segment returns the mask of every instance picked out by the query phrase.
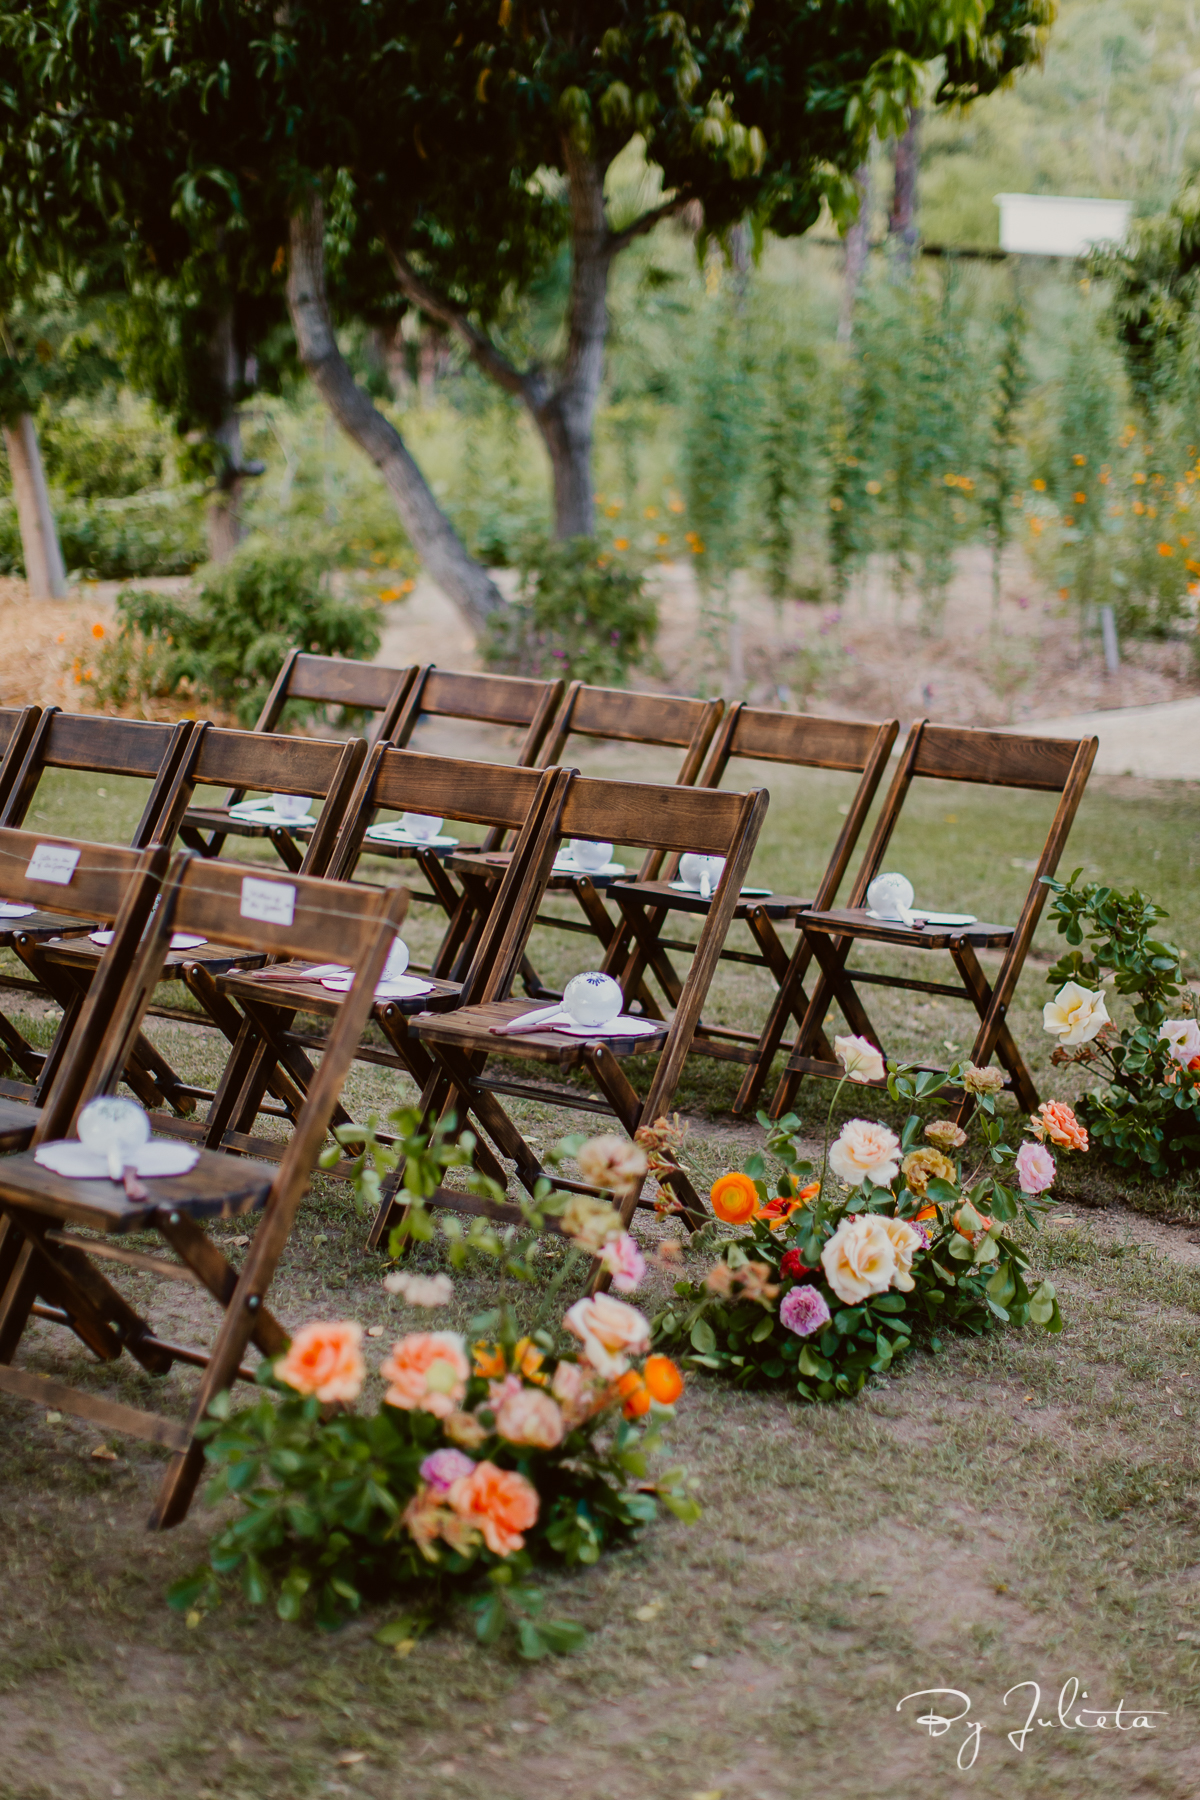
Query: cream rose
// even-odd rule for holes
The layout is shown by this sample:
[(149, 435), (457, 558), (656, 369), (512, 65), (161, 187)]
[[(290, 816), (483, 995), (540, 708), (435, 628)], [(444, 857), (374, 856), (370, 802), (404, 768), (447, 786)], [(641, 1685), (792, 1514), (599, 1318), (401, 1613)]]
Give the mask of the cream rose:
[(1091, 1041), (1109, 1020), (1103, 993), (1085, 988), (1076, 982), (1068, 981), (1043, 1008), (1044, 1030), (1058, 1038), (1062, 1045), (1075, 1045)]
[(886, 1072), (883, 1056), (875, 1045), (862, 1036), (852, 1035), (834, 1038), (834, 1054), (851, 1082), (862, 1084), (883, 1079)]
[(900, 1141), (891, 1130), (880, 1124), (854, 1118), (846, 1123), (829, 1153), (829, 1165), (834, 1174), (852, 1186), (857, 1186), (867, 1177), (877, 1186), (887, 1185), (899, 1171)]
[(625, 1196), (638, 1191), (648, 1171), (648, 1160), (645, 1150), (639, 1145), (612, 1134), (604, 1134), (588, 1140), (578, 1150), (576, 1161), (583, 1179), (590, 1184)]
[(912, 1291), (915, 1284), (910, 1271), (914, 1254), (925, 1247), (925, 1239), (909, 1222), (896, 1218), (882, 1217), (880, 1222), (892, 1245), (896, 1267), (891, 1283), (892, 1287), (904, 1292)]
[(651, 1328), (644, 1315), (635, 1308), (602, 1292), (574, 1303), (564, 1317), (564, 1325), (582, 1343), (582, 1354), (591, 1368), (604, 1377), (614, 1379), (627, 1372), (629, 1355), (638, 1355), (649, 1349)]
[(896, 1252), (884, 1221), (875, 1214), (844, 1218), (823, 1249), (821, 1259), (827, 1280), (837, 1296), (847, 1305), (855, 1305), (870, 1295), (887, 1290), (897, 1271)]

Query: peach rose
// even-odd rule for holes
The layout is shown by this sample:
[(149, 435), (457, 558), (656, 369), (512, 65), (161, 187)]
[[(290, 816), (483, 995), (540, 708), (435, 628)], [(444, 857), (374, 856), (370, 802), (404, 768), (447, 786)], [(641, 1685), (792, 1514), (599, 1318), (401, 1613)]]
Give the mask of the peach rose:
[(932, 1121), (924, 1127), (924, 1135), (929, 1141), (940, 1149), (947, 1152), (965, 1145), (967, 1141), (967, 1133), (951, 1120)]
[(451, 1332), (426, 1332), (411, 1334), (393, 1344), (391, 1355), (380, 1366), (380, 1374), (390, 1383), (384, 1403), (406, 1410), (424, 1410), (444, 1419), (458, 1410), (465, 1396), (470, 1370), (462, 1335)]
[(925, 1238), (909, 1222), (896, 1218), (883, 1217), (880, 1221), (892, 1245), (895, 1258), (896, 1269), (891, 1281), (892, 1287), (903, 1292), (912, 1291), (915, 1284), (910, 1271), (914, 1254), (925, 1247)]
[(360, 1393), (366, 1372), (361, 1350), (362, 1328), (355, 1322), (313, 1322), (301, 1328), (292, 1339), (288, 1351), (275, 1365), (276, 1377), (303, 1395), (313, 1395), (322, 1403), (354, 1401)]
[(610, 1395), (610, 1385), (599, 1379), (593, 1370), (581, 1363), (561, 1360), (556, 1367), (550, 1388), (560, 1408), (566, 1429), (570, 1430), (590, 1417), (605, 1405)]
[(895, 1250), (883, 1218), (868, 1214), (844, 1219), (824, 1247), (821, 1258), (826, 1277), (838, 1298), (848, 1305), (855, 1305), (870, 1295), (887, 1290), (896, 1272)]
[(829, 1168), (841, 1179), (856, 1188), (867, 1177), (877, 1186), (886, 1186), (898, 1173), (900, 1141), (891, 1130), (881, 1124), (853, 1118), (846, 1123), (829, 1153)]
[(448, 1494), (449, 1505), (465, 1523), (480, 1530), (489, 1549), (497, 1556), (505, 1557), (524, 1547), (524, 1532), (536, 1524), (539, 1508), (538, 1494), (531, 1483), (518, 1473), (502, 1469), (488, 1460), (478, 1464), (471, 1474), (453, 1483)]
[(1030, 1130), (1040, 1142), (1048, 1140), (1061, 1148), (1086, 1152), (1090, 1144), (1087, 1130), (1079, 1122), (1071, 1107), (1061, 1102), (1047, 1102), (1039, 1105), (1038, 1112), (1030, 1121)]
[(835, 1055), (850, 1082), (861, 1084), (883, 1079), (886, 1071), (883, 1057), (877, 1046), (863, 1036), (852, 1035), (835, 1038), (834, 1046)]
[(560, 1443), (565, 1434), (565, 1424), (561, 1409), (553, 1398), (537, 1387), (522, 1387), (519, 1392), (507, 1396), (496, 1411), (496, 1430), (499, 1435), (510, 1443), (548, 1449)]
[(577, 1301), (564, 1316), (565, 1327), (581, 1341), (583, 1358), (601, 1375), (611, 1379), (618, 1378), (628, 1368), (628, 1356), (640, 1354), (650, 1347), (650, 1325), (640, 1311), (603, 1293)]
[(591, 1185), (614, 1192), (624, 1197), (638, 1191), (648, 1171), (648, 1160), (645, 1150), (639, 1145), (612, 1134), (604, 1134), (588, 1140), (580, 1148), (575, 1159), (584, 1181)]
[(607, 1202), (587, 1194), (575, 1194), (570, 1197), (559, 1216), (559, 1227), (562, 1233), (571, 1239), (579, 1249), (595, 1256), (610, 1239), (621, 1233), (621, 1214)]

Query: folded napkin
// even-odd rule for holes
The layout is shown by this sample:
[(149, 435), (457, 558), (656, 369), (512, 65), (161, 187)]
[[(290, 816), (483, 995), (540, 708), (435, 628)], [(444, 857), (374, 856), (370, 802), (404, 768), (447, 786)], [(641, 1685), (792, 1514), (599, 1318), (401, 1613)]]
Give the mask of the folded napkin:
[[(376, 984), (374, 995), (375, 1000), (412, 998), (429, 994), (435, 990), (432, 983), (405, 975), (381, 980)], [(353, 982), (353, 975), (348, 970), (346, 973), (322, 978), (321, 985), (333, 992), (349, 992)]]
[(298, 963), (282, 963), (251, 972), (247, 978), (263, 984), (322, 981), (327, 977), (350, 974), (348, 966), (335, 963), (312, 964)]

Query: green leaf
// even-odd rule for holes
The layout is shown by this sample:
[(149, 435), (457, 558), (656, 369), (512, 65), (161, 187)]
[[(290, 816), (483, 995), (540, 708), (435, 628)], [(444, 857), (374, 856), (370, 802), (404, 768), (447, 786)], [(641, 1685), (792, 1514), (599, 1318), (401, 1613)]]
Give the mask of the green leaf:
[(691, 1344), (701, 1355), (710, 1356), (715, 1352), (717, 1346), (715, 1334), (707, 1321), (701, 1318), (696, 1321), (692, 1328), (690, 1335)]

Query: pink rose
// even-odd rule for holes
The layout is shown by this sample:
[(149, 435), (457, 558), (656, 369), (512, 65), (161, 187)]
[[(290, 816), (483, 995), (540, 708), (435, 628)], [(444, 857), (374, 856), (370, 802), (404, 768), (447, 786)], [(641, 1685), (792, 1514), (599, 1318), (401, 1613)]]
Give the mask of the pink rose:
[(630, 1233), (622, 1232), (606, 1241), (599, 1257), (605, 1269), (611, 1273), (614, 1287), (620, 1292), (626, 1293), (634, 1291), (645, 1277), (646, 1265), (640, 1248)]
[(1021, 1145), (1016, 1157), (1016, 1171), (1021, 1191), (1030, 1195), (1040, 1194), (1050, 1188), (1055, 1178), (1056, 1168), (1053, 1158), (1041, 1143), (1026, 1142)]

